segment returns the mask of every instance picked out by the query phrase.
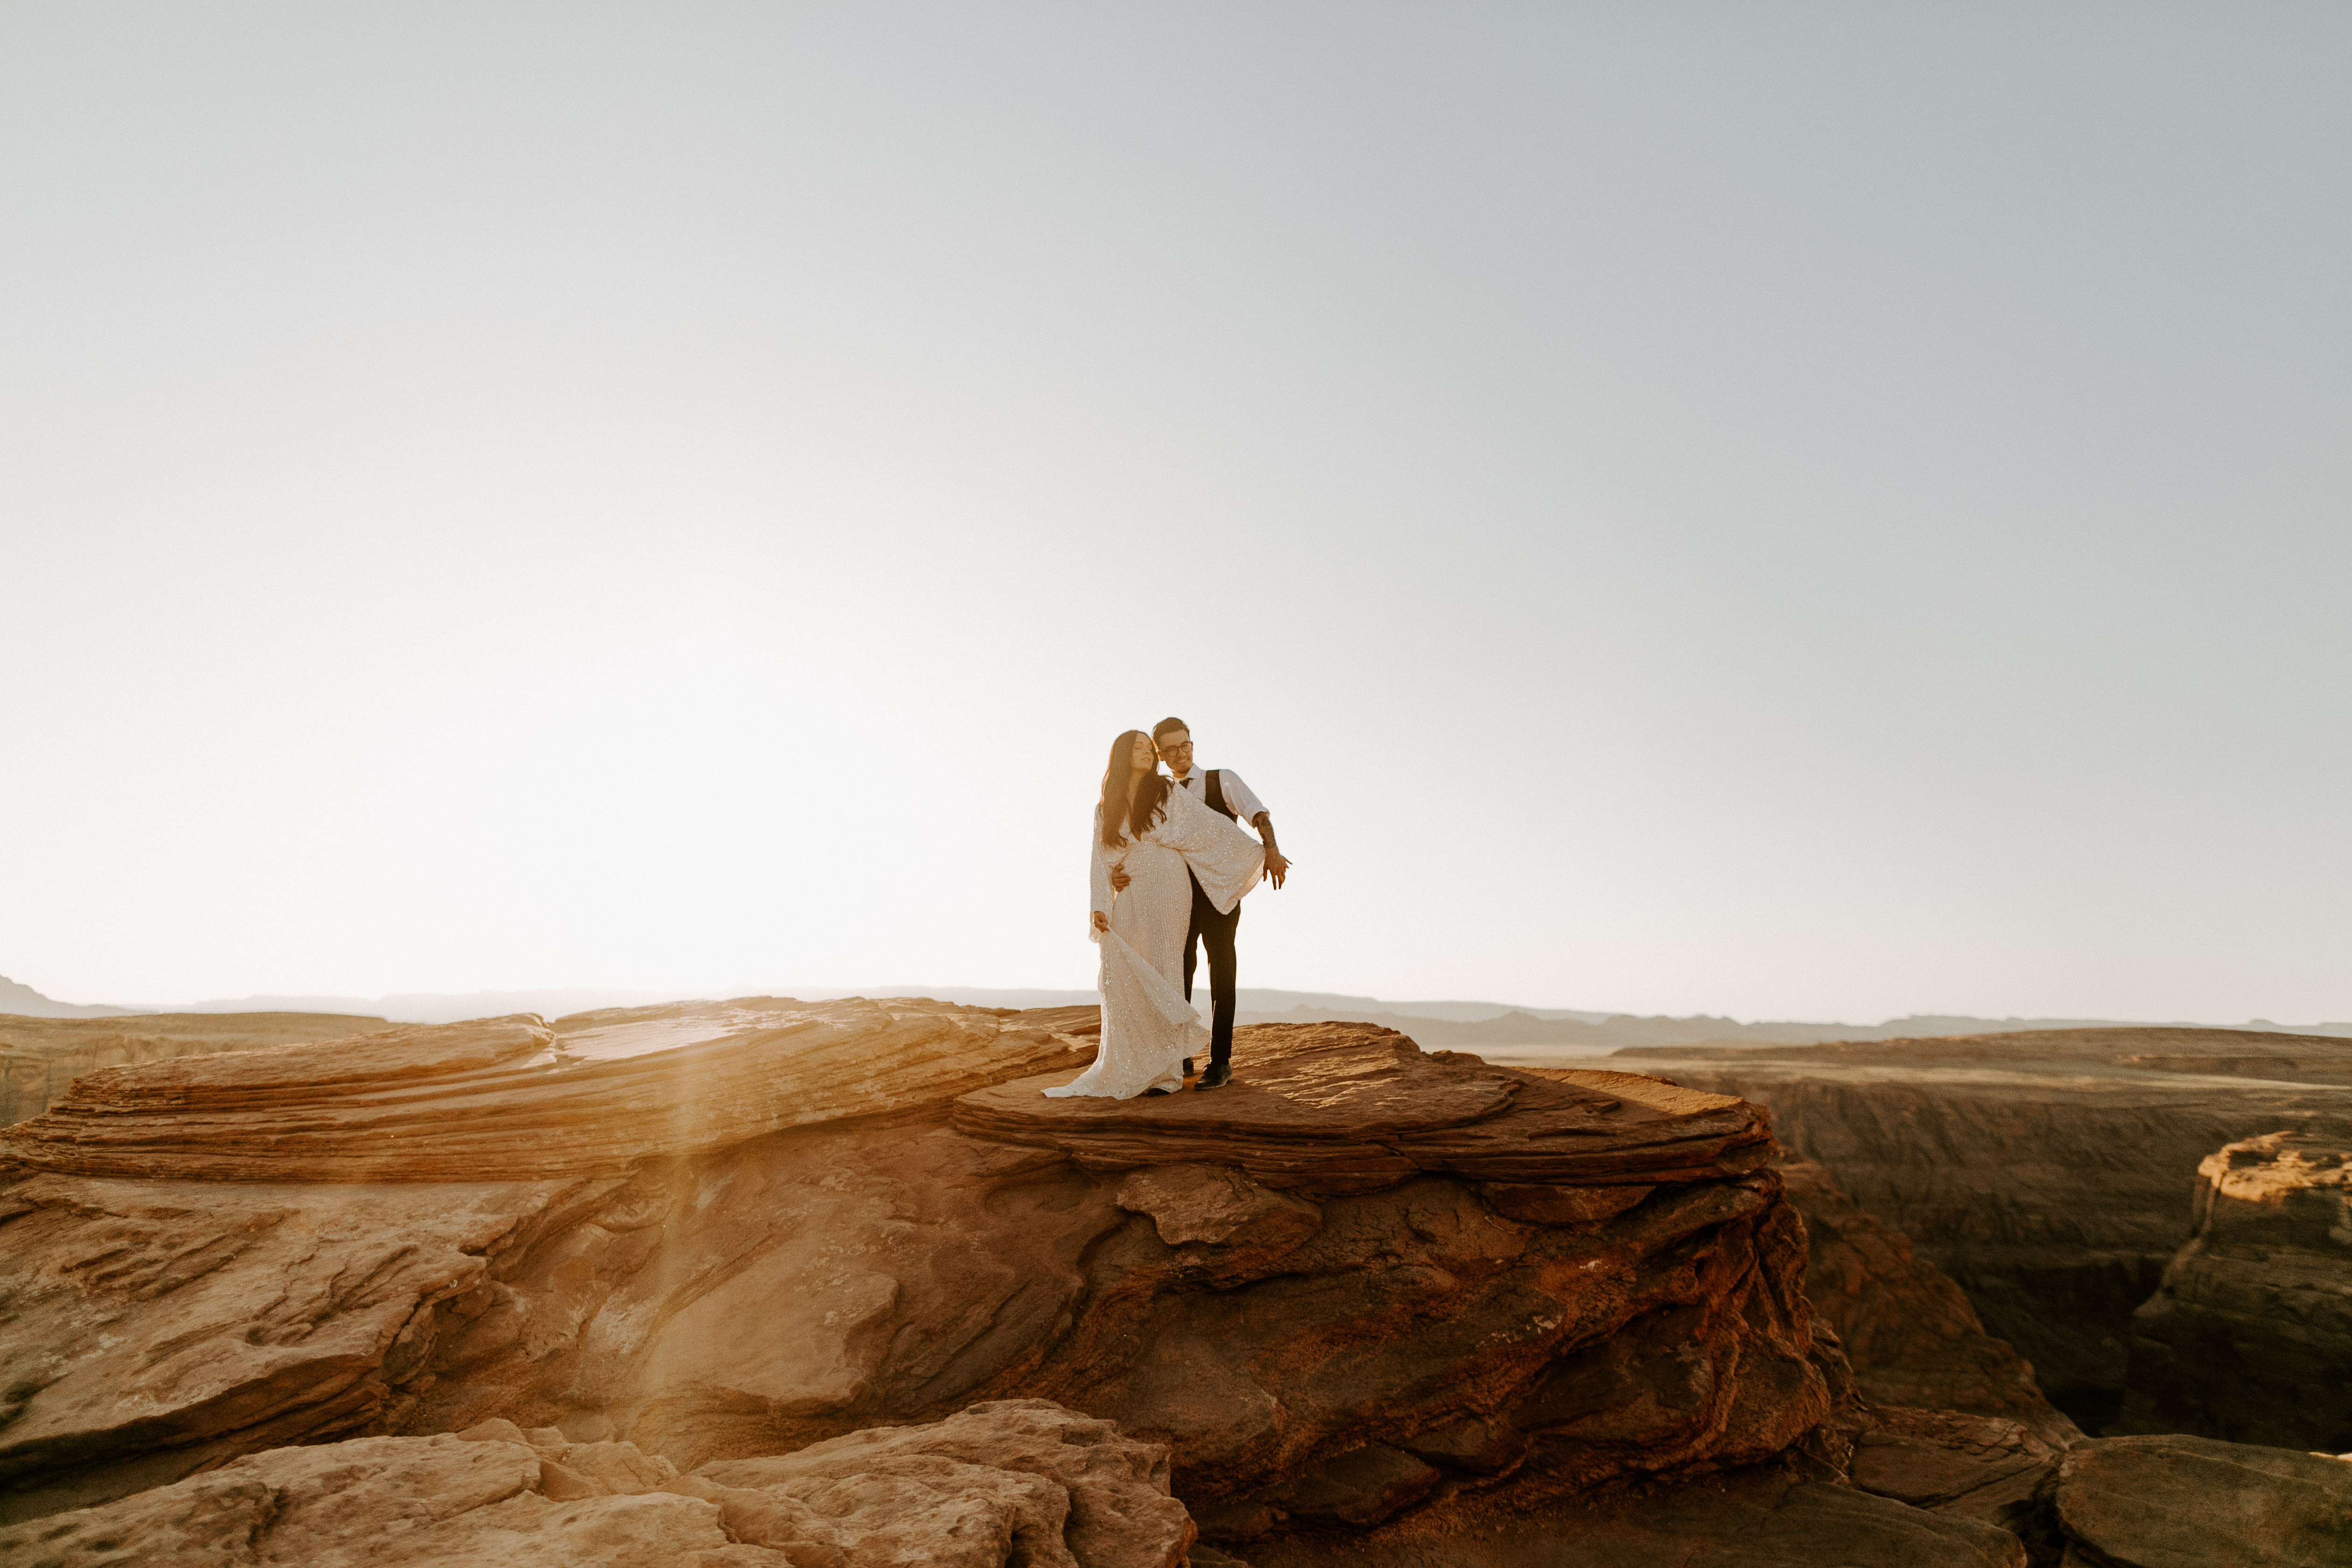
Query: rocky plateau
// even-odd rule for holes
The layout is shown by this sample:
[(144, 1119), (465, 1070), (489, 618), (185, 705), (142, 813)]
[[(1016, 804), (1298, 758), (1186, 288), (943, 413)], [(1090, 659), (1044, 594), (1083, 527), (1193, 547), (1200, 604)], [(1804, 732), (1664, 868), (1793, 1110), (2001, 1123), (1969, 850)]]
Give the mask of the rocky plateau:
[(30, 1563), (555, 1563), (610, 1565), (1412, 1563), (1660, 1563), (1738, 1564), (2189, 1562), (2124, 1542), (2136, 1487), (2230, 1484), (2263, 1513), (2263, 1561), (2316, 1564), (2352, 1492), (2352, 1465), (2273, 1449), (2147, 1436), (2085, 1443), (1902, 1232), (1821, 1169), (1781, 1160), (1764, 1106), (1713, 1087), (1621, 1071), (1510, 1069), (1345, 1023), (1245, 1027), (1230, 1089), (1129, 1102), (1045, 1100), (1091, 1055), (1093, 1009), (1008, 1013), (929, 1002), (747, 1000), (415, 1028), (100, 1068), (0, 1141), (0, 1557)]

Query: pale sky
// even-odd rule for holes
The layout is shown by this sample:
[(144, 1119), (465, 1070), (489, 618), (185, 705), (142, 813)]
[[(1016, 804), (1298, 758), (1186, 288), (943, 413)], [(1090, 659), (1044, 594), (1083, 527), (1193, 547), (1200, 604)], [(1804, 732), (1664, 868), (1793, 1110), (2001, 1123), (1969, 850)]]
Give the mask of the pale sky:
[(1086, 986), (1086, 819), (1112, 736), (1173, 712), (1268, 801), (1297, 875), (1244, 906), (1243, 984), (1625, 1010), (1868, 1021), (1910, 1011), (2209, 1019), (2351, 1019), (2352, 7), (2312, 5), (0, 5), (0, 972), (75, 1002), (585, 984), (732, 993), (880, 982)]

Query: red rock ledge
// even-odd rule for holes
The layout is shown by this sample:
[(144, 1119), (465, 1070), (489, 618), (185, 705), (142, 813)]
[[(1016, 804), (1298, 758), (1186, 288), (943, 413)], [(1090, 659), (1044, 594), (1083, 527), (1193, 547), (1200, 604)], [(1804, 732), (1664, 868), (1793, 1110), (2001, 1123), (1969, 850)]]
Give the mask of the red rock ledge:
[(1771, 1151), (1767, 1112), (1734, 1096), (1692, 1090), (1641, 1075), (1609, 1071), (1503, 1068), (1458, 1052), (1423, 1053), (1407, 1036), (1361, 1024), (1256, 1026), (1235, 1048), (1234, 1084), (1223, 1089), (1128, 1100), (1046, 1098), (1041, 1090), (1073, 1076), (1067, 1072), (1033, 1075), (964, 1094), (954, 1103), (953, 1126), (966, 1136), (1055, 1150), (1093, 1173), (1192, 1163), (1236, 1165), (1263, 1185), (1318, 1197), (1377, 1192), (1423, 1173), (1446, 1173), (1506, 1188), (1533, 1186), (1518, 1202), (1560, 1205), (1549, 1188), (1685, 1183), (1741, 1174), (1764, 1165)]

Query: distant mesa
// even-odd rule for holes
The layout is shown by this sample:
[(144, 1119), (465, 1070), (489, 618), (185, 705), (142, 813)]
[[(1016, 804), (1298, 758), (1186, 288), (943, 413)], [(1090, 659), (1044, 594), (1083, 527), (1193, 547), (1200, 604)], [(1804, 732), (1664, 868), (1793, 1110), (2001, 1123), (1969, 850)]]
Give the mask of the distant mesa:
[(86, 1018), (115, 1016), (149, 1010), (141, 1008), (95, 1005), (75, 1005), (57, 1001), (26, 985), (5, 976), (0, 976), (0, 1016), (45, 1018)]

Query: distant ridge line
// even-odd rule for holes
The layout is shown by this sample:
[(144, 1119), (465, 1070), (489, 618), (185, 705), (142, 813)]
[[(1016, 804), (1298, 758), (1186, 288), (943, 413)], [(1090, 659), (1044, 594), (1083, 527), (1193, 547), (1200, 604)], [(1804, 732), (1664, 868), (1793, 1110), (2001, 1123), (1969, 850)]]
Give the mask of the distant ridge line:
[[(2120, 1026), (2217, 1026), (2258, 1031), (2352, 1037), (2352, 1021), (2285, 1026), (2264, 1019), (2218, 1026), (2206, 1021), (2017, 1018), (1917, 1014), (1867, 1026), (1777, 1020), (1748, 1023), (1706, 1014), (1682, 1017), (1530, 1007), (1468, 1000), (1397, 1001), (1338, 994), (1244, 987), (1239, 993), (1241, 1023), (1361, 1021), (1395, 1028), (1431, 1048), (1472, 1048), (1534, 1045), (1610, 1049), (1629, 1046), (1830, 1044), (1908, 1037)], [(680, 992), (578, 987), (452, 994), (421, 993), (379, 996), (258, 995), (164, 1006), (62, 1003), (0, 975), (0, 1015), (54, 1018), (263, 1012), (339, 1014), (404, 1023), (445, 1023), (524, 1012), (548, 1016), (702, 998)], [(1024, 1008), (1092, 1005), (1094, 990), (888, 984), (862, 987), (749, 987), (731, 994), (792, 996), (814, 1002), (849, 996), (926, 996), (969, 1005)]]

